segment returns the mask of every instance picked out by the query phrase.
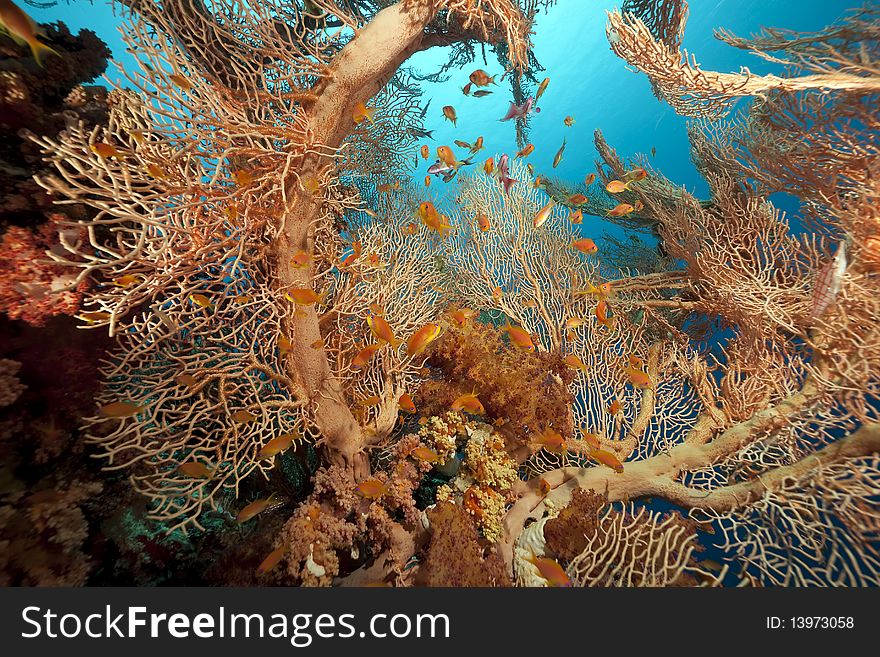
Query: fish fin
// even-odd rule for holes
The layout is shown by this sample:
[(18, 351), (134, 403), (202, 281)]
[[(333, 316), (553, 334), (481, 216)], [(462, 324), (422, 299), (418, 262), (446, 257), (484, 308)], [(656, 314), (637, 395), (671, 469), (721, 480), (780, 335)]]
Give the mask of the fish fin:
[(52, 54), (62, 58), (62, 56), (57, 51), (36, 39), (35, 39), (29, 44), (33, 56), (37, 64), (41, 67), (43, 67), (43, 61), (46, 55)]
[(511, 178), (507, 178), (507, 179), (503, 181), (503, 183), (504, 189), (506, 194), (509, 194), (510, 190), (510, 189), (514, 183), (518, 182), (518, 181)]

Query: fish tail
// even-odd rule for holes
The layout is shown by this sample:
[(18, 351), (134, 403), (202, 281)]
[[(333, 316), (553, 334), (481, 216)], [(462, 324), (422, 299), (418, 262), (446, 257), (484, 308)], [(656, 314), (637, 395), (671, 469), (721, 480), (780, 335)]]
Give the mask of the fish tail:
[(52, 54), (61, 57), (60, 53), (59, 53), (47, 45), (34, 38), (29, 44), (33, 56), (37, 64), (41, 67), (43, 67), (43, 63), (45, 56)]

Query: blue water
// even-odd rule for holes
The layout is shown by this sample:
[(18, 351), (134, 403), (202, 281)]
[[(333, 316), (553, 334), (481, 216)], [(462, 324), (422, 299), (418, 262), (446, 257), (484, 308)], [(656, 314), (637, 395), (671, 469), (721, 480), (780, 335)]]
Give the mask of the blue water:
[[(706, 195), (706, 185), (690, 161), (685, 120), (653, 96), (646, 76), (632, 72), (610, 51), (605, 34), (605, 11), (620, 5), (589, 0), (562, 0), (538, 17), (534, 38), (534, 53), (547, 72), (537, 74), (539, 80), (546, 76), (552, 79), (540, 103), (543, 112), (532, 117), (530, 138), (537, 150), (528, 158), (539, 173), (550, 173), (578, 182), (592, 170), (596, 155), (593, 145), (593, 132), (597, 127), (624, 159), (656, 148), (656, 158), (648, 158), (653, 167), (700, 196)], [(743, 65), (757, 73), (780, 72), (782, 68), (714, 39), (712, 31), (721, 26), (742, 37), (769, 25), (800, 31), (816, 31), (863, 3), (858, 0), (695, 0), (690, 3), (690, 16), (683, 44), (705, 68), (737, 72)], [(464, 69), (451, 71), (450, 79), (443, 83), (423, 83), (424, 101), (431, 100), (425, 129), (435, 130), (432, 145), (451, 144), (456, 139), (470, 142), (484, 135), (485, 149), (480, 156), (517, 151), (514, 122), (500, 123), (511, 98), (506, 82), (490, 88), (495, 93), (483, 98), (465, 97), (461, 91), (473, 69), (484, 68), (490, 75), (503, 73), (491, 51), (485, 64), (480, 60)], [(126, 67), (135, 65), (119, 34), (120, 16), (109, 3), (95, 0), (93, 5), (82, 0), (45, 9), (26, 8), (38, 22), (64, 21), (74, 31), (85, 28), (94, 30), (111, 48), (114, 58)], [(436, 48), (415, 55), (406, 63), (423, 73), (434, 73), (448, 58), (448, 48)], [(443, 105), (454, 105), (459, 118), (457, 129), (442, 116)], [(564, 157), (556, 171), (550, 165), (564, 138), (568, 141)], [(572, 127), (564, 127), (563, 117), (571, 114), (577, 123)], [(415, 180), (423, 179), (428, 163), (421, 162)], [(121, 78), (112, 65), (106, 73), (113, 81)], [(796, 209), (783, 200), (783, 209)]]

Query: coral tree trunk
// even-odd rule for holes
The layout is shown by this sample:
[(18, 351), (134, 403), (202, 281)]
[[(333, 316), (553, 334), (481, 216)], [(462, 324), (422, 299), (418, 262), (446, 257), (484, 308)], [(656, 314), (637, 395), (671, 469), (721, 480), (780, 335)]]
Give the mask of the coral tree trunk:
[[(315, 89), (319, 99), (309, 108), (309, 122), (316, 141), (337, 148), (353, 127), (353, 109), (358, 102), (367, 103), (388, 81), (407, 58), (420, 48), (426, 26), (437, 11), (432, 0), (414, 0), (396, 4), (381, 11), (346, 45), (333, 61), (331, 77), (318, 83)], [(326, 352), (309, 346), (320, 338), (319, 318), (313, 306), (299, 313), (292, 319), (290, 334), (296, 337), (288, 361), (291, 374), (307, 391), (316, 408), (314, 419), (325, 443), (331, 463), (344, 467), (357, 481), (368, 477), (370, 472), (363, 434), (344, 397), (341, 383), (332, 376)], [(284, 182), (290, 203), (284, 218), (284, 231), (275, 247), (279, 275), (283, 288), (312, 287), (312, 271), (292, 268), (289, 255), (300, 249), (311, 251), (310, 227), (320, 214), (321, 208), (292, 178)], [(300, 164), (300, 176), (310, 176), (328, 163), (318, 155), (307, 155)]]

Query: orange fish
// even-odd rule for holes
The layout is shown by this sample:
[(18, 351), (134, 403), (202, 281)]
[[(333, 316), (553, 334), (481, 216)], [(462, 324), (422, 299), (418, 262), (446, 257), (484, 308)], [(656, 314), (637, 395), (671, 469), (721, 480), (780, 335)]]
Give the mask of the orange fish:
[(445, 118), (451, 122), (456, 126), (457, 117), (456, 112), (453, 106), (447, 105), (442, 108), (442, 111)]
[(377, 339), (390, 345), (395, 348), (401, 344), (402, 340), (396, 338), (388, 322), (382, 316), (371, 313), (367, 315), (367, 323), (372, 332)]
[(145, 409), (129, 402), (116, 401), (105, 405), (100, 408), (98, 412), (99, 416), (107, 418), (121, 418), (130, 417), (136, 415)]
[(353, 252), (342, 259), (341, 266), (345, 267), (349, 266), (360, 257), (362, 250), (362, 244), (359, 240), (352, 243), (353, 248)]
[(618, 180), (613, 180), (608, 182), (605, 188), (607, 192), (615, 194), (620, 193), (628, 189), (628, 185)]
[(554, 453), (561, 454), (567, 450), (566, 442), (560, 433), (553, 429), (548, 427), (535, 436), (534, 444)]
[(184, 76), (180, 74), (173, 74), (169, 76), (169, 80), (175, 84), (178, 87), (184, 90), (190, 90), (192, 87), (192, 83)]
[(424, 446), (420, 446), (413, 449), (410, 453), (410, 455), (421, 461), (432, 463), (438, 463), (440, 460), (440, 456), (432, 450)]
[(324, 339), (320, 338), (311, 343), (309, 348), (315, 349), (319, 349), (323, 348), (324, 344), (323, 340)]
[(478, 213), (476, 219), (477, 223), (479, 227), (482, 232), (488, 232), (491, 226), (490, 221), (487, 215), (483, 213)]
[(471, 91), (472, 83), (468, 82), (462, 89), (463, 94), (467, 96), (470, 96)]
[(237, 170), (230, 173), (237, 185), (241, 187), (249, 185), (253, 181), (254, 177), (252, 172), (248, 170)]
[(245, 423), (249, 423), (254, 421), (257, 419), (257, 415), (245, 409), (241, 409), (234, 412), (231, 417), (235, 422), (244, 424)]
[(437, 148), (437, 155), (440, 160), (449, 166), (453, 166), (456, 164), (456, 160), (455, 156), (450, 147), (444, 145)]
[(358, 484), (355, 488), (355, 492), (359, 495), (367, 499), (378, 499), (385, 495), (389, 492), (385, 484), (376, 479), (369, 479)]
[(601, 464), (606, 466), (621, 474), (624, 470), (624, 466), (614, 454), (608, 451), (599, 449), (592, 451), (588, 456)]
[(575, 121), (573, 117), (571, 116), (566, 116), (563, 121), (565, 126), (570, 127), (574, 125)]
[(586, 196), (580, 193), (576, 193), (568, 197), (568, 203), (574, 205), (580, 205), (584, 204), (588, 200)]
[(418, 230), (417, 224), (410, 222), (401, 229), (401, 232), (405, 235), (414, 235)]
[(87, 311), (76, 315), (76, 317), (90, 323), (101, 321), (110, 320), (111, 314), (105, 311)]
[(407, 353), (410, 357), (421, 355), (432, 342), (440, 335), (441, 329), (439, 324), (429, 323), (417, 330), (409, 339), (407, 345)]
[(206, 295), (199, 293), (194, 293), (189, 295), (189, 299), (194, 303), (199, 306), (210, 310), (213, 306), (209, 299)]
[(588, 433), (582, 432), (581, 436), (583, 441), (586, 442), (591, 449), (600, 449), (600, 440), (598, 435), (593, 433)]
[(422, 158), (426, 160), (428, 159), (430, 150), (428, 145), (427, 144), (423, 144), (420, 149), (420, 151)]
[(135, 274), (127, 274), (115, 279), (112, 284), (118, 287), (126, 288), (133, 284), (142, 281), (142, 276)]
[(608, 212), (607, 216), (617, 217), (624, 216), (633, 212), (635, 207), (627, 203), (620, 203)]
[(213, 474), (213, 470), (209, 469), (205, 464), (195, 461), (192, 461), (181, 464), (176, 471), (188, 477), (204, 479), (209, 479)]
[(115, 146), (101, 142), (97, 142), (90, 146), (93, 153), (94, 153), (100, 157), (108, 159), (111, 158), (122, 159), (122, 154)]
[(256, 500), (245, 506), (236, 516), (236, 522), (240, 524), (244, 523), (270, 508), (278, 506), (280, 502), (280, 498), (274, 493), (268, 498)]
[(633, 354), (629, 356), (629, 365), (633, 368), (641, 370), (644, 368), (644, 361), (640, 358)]
[(493, 76), (490, 77), (487, 72), (481, 69), (478, 69), (470, 74), (469, 79), (471, 83), (479, 87), (487, 86), (490, 84), (496, 84)]
[(491, 295), (492, 299), (497, 301), (502, 298), (503, 292), (500, 286), (495, 286), (491, 291)]
[(551, 485), (543, 477), (539, 481), (539, 491), (542, 496), (546, 496), (551, 490)]
[(448, 218), (438, 212), (433, 203), (428, 200), (420, 204), (418, 211), (418, 215), (424, 224), (429, 228), (438, 232), (444, 237), (447, 231), (452, 229), (448, 222)]
[(611, 415), (615, 415), (620, 411), (622, 407), (619, 400), (615, 399), (607, 408), (607, 412)]
[(520, 157), (524, 158), (529, 156), (535, 149), (534, 145), (530, 143), (525, 146), (524, 148), (517, 152), (516, 157)]
[(291, 266), (297, 269), (307, 268), (311, 261), (311, 257), (309, 253), (305, 251), (300, 250), (293, 256), (290, 262)]
[(582, 210), (578, 209), (579, 210), (573, 211), (569, 214), (569, 221), (574, 225), (578, 225), (582, 224), (583, 220), (583, 214)]
[(568, 367), (574, 369), (580, 370), (586, 372), (588, 368), (586, 364), (577, 355), (572, 353), (567, 355), (563, 358), (563, 363)]
[(591, 173), (585, 177), (584, 183), (588, 188), (596, 179), (596, 175), (595, 173)]
[(639, 212), (644, 209), (644, 204), (639, 200), (635, 200), (634, 205), (633, 203), (634, 209), (634, 211)]
[(165, 170), (161, 167), (155, 164), (148, 164), (146, 168), (147, 172), (154, 178), (161, 180), (167, 177)]
[(404, 412), (410, 414), (416, 413), (416, 407), (412, 398), (409, 393), (404, 393), (399, 397), (398, 402), (399, 409)]
[(565, 329), (570, 330), (578, 329), (586, 323), (586, 320), (581, 317), (574, 316), (565, 321), (564, 326)]
[(363, 102), (358, 102), (353, 109), (353, 119), (356, 124), (359, 124), (365, 120), (368, 120), (371, 124), (374, 120), (374, 115), (376, 111), (376, 108), (367, 108)]
[(505, 328), (512, 344), (519, 349), (526, 351), (535, 351), (535, 346), (529, 333), (519, 327), (513, 326), (508, 322)]
[(57, 52), (37, 39), (38, 34), (44, 35), (30, 16), (10, 0), (1, 0), (0, 5), (0, 24), (6, 33), (17, 42), (27, 44), (30, 48), (32, 55), (39, 66), (43, 67), (43, 59), (46, 55), (51, 54), (61, 57)]
[(540, 574), (548, 583), (549, 587), (571, 587), (571, 581), (560, 564), (554, 559), (546, 557), (538, 557), (533, 554), (528, 560), (531, 563), (536, 567)]
[(539, 100), (548, 86), (550, 81), (550, 77), (545, 77), (542, 81), (538, 86), (535, 98), (535, 104)]
[(381, 346), (380, 344), (372, 344), (366, 346), (358, 352), (352, 361), (351, 366), (352, 369), (357, 370), (364, 368), (369, 362)]
[(533, 226), (537, 229), (544, 225), (550, 216), (555, 203), (552, 198), (536, 215), (533, 221)]
[(476, 311), (469, 309), (459, 309), (452, 312), (451, 317), (458, 327), (463, 327), (469, 320), (477, 315)]
[(285, 299), (299, 305), (307, 306), (316, 304), (324, 300), (325, 295), (324, 293), (320, 294), (309, 288), (294, 288), (285, 293)]
[(371, 395), (371, 396), (364, 398), (359, 401), (359, 405), (365, 407), (370, 406), (374, 406), (379, 405), (381, 401), (379, 395)]
[(470, 393), (459, 396), (451, 405), (450, 408), (454, 411), (464, 411), (473, 415), (481, 415), (485, 413), (485, 409), (475, 393)]
[(588, 238), (581, 238), (573, 241), (571, 244), (572, 248), (586, 255), (594, 254), (598, 251), (598, 247), (592, 239)]
[(286, 548), (283, 544), (282, 546), (272, 551), (256, 569), (257, 574), (265, 574), (271, 570), (280, 563), (285, 553)]
[(263, 459), (272, 457), (285, 451), (291, 447), (297, 436), (292, 433), (286, 433), (273, 438), (260, 448), (257, 454), (258, 459)]
[(485, 173), (491, 175), (494, 170), (494, 162), (493, 158), (489, 158), (484, 162), (483, 169)]
[(624, 370), (630, 383), (635, 387), (644, 389), (653, 387), (653, 383), (649, 375), (645, 372), (641, 370), (630, 367)]
[(537, 300), (533, 299), (528, 299), (524, 301), (523, 301), (522, 305), (526, 308), (535, 308), (539, 305), (538, 304)]
[(607, 306), (606, 302), (603, 298), (597, 304), (595, 311), (595, 315), (601, 324), (609, 329), (613, 329), (614, 320), (607, 315)]
[(475, 155), (478, 152), (483, 149), (483, 142), (484, 144), (483, 136), (479, 136), (472, 146), (471, 146), (469, 151), (471, 155)]
[(624, 179), (629, 183), (643, 180), (648, 176), (647, 172), (644, 168), (638, 167), (624, 174)]
[(175, 382), (179, 385), (187, 387), (190, 387), (197, 384), (197, 379), (193, 376), (186, 373), (182, 373), (174, 378)]
[(430, 175), (426, 175), (424, 181), (425, 188), (426, 187), (430, 187), (431, 183), (431, 177)]

